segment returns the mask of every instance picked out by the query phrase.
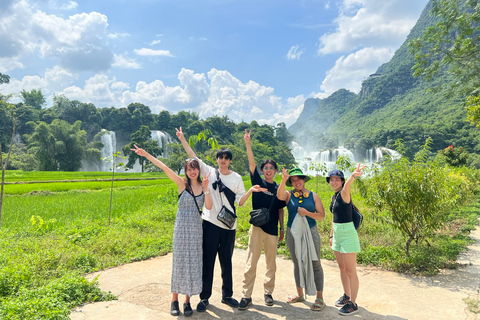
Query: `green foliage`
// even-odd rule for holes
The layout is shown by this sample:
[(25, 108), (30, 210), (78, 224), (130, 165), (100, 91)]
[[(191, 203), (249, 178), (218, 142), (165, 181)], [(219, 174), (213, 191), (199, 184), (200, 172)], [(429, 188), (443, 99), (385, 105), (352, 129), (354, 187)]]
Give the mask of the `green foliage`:
[(457, 167), (465, 166), (467, 163), (469, 159), (469, 154), (465, 150), (463, 147), (455, 147), (452, 145), (449, 146), (442, 151), (439, 151), (440, 156), (442, 156), (446, 163), (452, 166)]
[(478, 48), (480, 44), (480, 2), (476, 0), (433, 0), (430, 13), (436, 18), (435, 24), (425, 29), (421, 36), (410, 41), (411, 52), (415, 55), (416, 63), (413, 67), (415, 76), (423, 76), (429, 81), (445, 70), (456, 80), (449, 83), (450, 90), (458, 90), (467, 95), (468, 120), (480, 127), (477, 115), (480, 106), (475, 100), (479, 93), (478, 88), (480, 84), (480, 62), (480, 52)]
[(20, 93), (22, 97), (23, 102), (27, 105), (39, 110), (45, 105), (46, 101), (40, 89), (36, 90), (37, 89), (33, 89), (29, 92), (22, 90)]
[(131, 142), (122, 148), (124, 154), (128, 157), (128, 161), (126, 167), (131, 169), (137, 161), (140, 163), (143, 173), (145, 164), (149, 162), (146, 158), (138, 155), (130, 149), (134, 149), (134, 145), (145, 150), (153, 156), (155, 157), (159, 155), (164, 151), (159, 147), (157, 141), (151, 139), (151, 132), (148, 126), (142, 125), (139, 130), (131, 135)]
[(81, 167), (81, 160), (84, 158), (87, 144), (86, 134), (85, 130), (81, 130), (82, 121), (77, 121), (72, 125), (62, 120), (56, 119), (50, 124), (40, 122), (35, 128), (33, 135), (29, 138), (30, 146), (36, 148), (35, 157), (39, 164), (39, 170), (52, 171), (58, 170), (65, 171), (78, 171)]
[[(182, 145), (178, 143), (171, 143), (166, 146), (169, 151), (169, 158), (160, 158), (161, 161), (167, 165), (167, 166), (178, 174), (179, 174), (184, 167), (185, 160), (188, 156), (184, 149)], [(147, 164), (147, 171), (156, 171), (161, 169), (152, 164)]]
[[(395, 161), (390, 160), (384, 163), (384, 167), (367, 183), (368, 204), (374, 206), (377, 216), (401, 231), (406, 237), (405, 253), (410, 257), (410, 245), (412, 241), (420, 243), (431, 238), (447, 219), (449, 209), (465, 200), (468, 190), (466, 179), (454, 175), (446, 168), (442, 167), (436, 162), (428, 160), (428, 152), (431, 139), (427, 139), (421, 150), (416, 155), (413, 162), (404, 157)], [(404, 144), (398, 140), (398, 150), (402, 150)]]

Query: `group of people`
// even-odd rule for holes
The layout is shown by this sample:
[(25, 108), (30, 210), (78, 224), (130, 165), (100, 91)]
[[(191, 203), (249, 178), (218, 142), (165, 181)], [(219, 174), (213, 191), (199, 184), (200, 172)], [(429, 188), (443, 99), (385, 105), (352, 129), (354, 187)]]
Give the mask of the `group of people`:
[[(299, 167), (287, 171), (283, 167), (281, 184), (274, 181), (278, 168), (274, 160), (268, 159), (262, 162), (259, 170), (264, 174), (262, 178), (255, 162), (251, 144), (251, 133), (246, 130), (244, 137), (249, 164), (252, 186), (247, 192), (240, 174), (228, 169), (233, 156), (229, 148), (221, 148), (216, 155), (217, 169), (204, 163), (195, 153), (186, 140), (181, 127), (175, 131), (189, 158), (184, 165), (185, 177), (179, 176), (162, 162), (137, 146), (131, 150), (146, 158), (165, 172), (168, 177), (177, 184), (179, 197), (173, 237), (173, 263), (171, 281), (172, 299), (170, 313), (174, 316), (180, 315), (179, 294), (184, 294), (183, 312), (186, 317), (193, 315), (189, 297), (199, 294), (200, 300), (196, 307), (197, 312), (206, 312), (212, 292), (215, 262), (217, 255), (221, 266), (222, 296), (221, 302), (239, 310), (247, 310), (252, 304), (252, 295), (258, 262), (263, 249), (266, 262), (264, 285), (264, 300), (267, 307), (274, 304), (273, 293), (275, 285), (277, 243), (285, 238), (294, 266), (294, 276), (297, 294), (288, 297), (287, 303), (305, 302), (305, 295), (315, 295), (316, 299), (310, 308), (314, 311), (320, 311), (326, 306), (323, 297), (324, 275), (320, 259), (321, 240), (316, 223), (325, 219), (325, 211), (322, 202), (317, 194), (305, 188), (305, 183), (310, 179)], [(330, 242), (339, 266), (344, 293), (335, 303), (341, 315), (351, 315), (359, 311), (356, 302), (359, 285), (356, 269), (356, 258), (360, 248), (357, 232), (353, 223), (350, 190), (351, 185), (364, 169), (360, 164), (346, 181), (342, 171), (336, 170), (329, 172), (327, 181), (335, 192), (330, 207), (333, 217)], [(236, 220), (229, 225), (222, 216), (236, 217), (235, 201), (241, 207), (252, 194), (252, 209), (269, 208), (269, 220), (261, 226), (250, 225), (249, 239), (241, 302), (233, 298), (232, 260), (236, 231)], [(284, 224), (284, 206), (288, 211), (286, 230)], [(286, 186), (293, 187), (291, 191), (285, 190)]]

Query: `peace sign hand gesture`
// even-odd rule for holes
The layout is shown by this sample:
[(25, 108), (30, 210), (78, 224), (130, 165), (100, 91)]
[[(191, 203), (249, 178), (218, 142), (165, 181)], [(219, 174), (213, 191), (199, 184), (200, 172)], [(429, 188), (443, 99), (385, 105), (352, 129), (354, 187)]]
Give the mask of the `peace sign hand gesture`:
[(180, 129), (175, 128), (176, 132), (176, 135), (179, 140), (180, 140), (184, 139), (184, 133), (182, 131), (182, 127), (180, 127)]
[(252, 131), (251, 129), (248, 133), (247, 129), (245, 129), (245, 133), (244, 138), (245, 143), (248, 143), (246, 144), (250, 143), (251, 139), (251, 131)]
[(361, 163), (359, 163), (356, 170), (352, 173), (352, 176), (355, 178), (359, 177), (362, 173), (362, 171), (366, 166), (367, 165), (361, 166)]
[(208, 191), (209, 181), (209, 176), (211, 172), (207, 172), (209, 173), (206, 173), (203, 179), (202, 184), (204, 191)]

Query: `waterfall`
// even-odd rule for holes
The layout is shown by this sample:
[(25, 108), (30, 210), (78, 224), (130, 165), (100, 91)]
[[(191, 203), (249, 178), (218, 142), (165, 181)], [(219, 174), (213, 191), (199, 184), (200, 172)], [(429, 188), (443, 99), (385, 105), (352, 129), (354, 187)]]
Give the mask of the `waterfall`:
[(170, 143), (175, 142), (171, 135), (166, 132), (157, 130), (151, 130), (151, 140), (157, 141), (158, 145), (163, 151), (161, 155), (163, 157), (167, 157), (168, 155), (168, 149), (166, 146)]
[(21, 137), (19, 133), (16, 133), (14, 137), (13, 142), (14, 144), (18, 144), (22, 143), (22, 141)]
[(401, 158), (401, 154), (395, 150), (390, 149), (385, 147), (378, 148), (381, 150), (381, 151), (386, 153), (394, 160)]
[[(365, 153), (365, 158), (357, 159), (352, 151), (342, 146), (334, 149), (315, 151), (310, 151), (306, 150), (297, 143), (293, 141), (291, 145), (292, 152), (298, 165), (304, 173), (313, 176), (317, 174), (316, 170), (311, 170), (310, 167), (316, 163), (319, 163), (325, 167), (326, 167), (327, 171), (333, 170), (339, 167), (335, 164), (339, 156), (347, 157), (354, 162), (360, 162), (375, 165), (383, 159), (385, 154), (388, 154), (393, 160), (400, 158), (401, 156), (397, 151), (383, 147), (379, 147), (367, 149)], [(345, 174), (349, 174), (347, 171)]]
[[(383, 157), (382, 148), (377, 148), (379, 147), (375, 148), (367, 149), (366, 152), (365, 160), (368, 164), (369, 163), (379, 162)], [(387, 149), (388, 148), (383, 148), (383, 149)]]
[[(104, 129), (102, 129), (103, 134), (101, 136), (101, 141), (103, 145), (102, 149), (101, 150), (101, 158), (103, 159), (107, 158), (108, 159), (112, 159), (113, 155), (116, 151), (116, 136), (114, 131), (108, 131)], [(102, 160), (101, 172), (102, 171), (110, 171), (112, 165), (111, 161)]]

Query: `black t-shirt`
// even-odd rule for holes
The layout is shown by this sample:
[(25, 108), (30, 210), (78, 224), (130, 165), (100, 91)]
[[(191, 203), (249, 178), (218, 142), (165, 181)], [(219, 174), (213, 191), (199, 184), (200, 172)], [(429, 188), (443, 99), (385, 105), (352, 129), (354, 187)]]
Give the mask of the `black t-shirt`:
[(266, 182), (260, 175), (256, 166), (254, 172), (251, 176), (251, 181), (252, 185), (259, 185), (263, 188), (267, 188), (269, 192), (253, 192), (252, 197), (252, 205), (253, 209), (258, 209), (263, 207), (269, 209), (272, 198), (272, 195), (275, 199), (272, 208), (270, 211), (270, 218), (267, 223), (260, 227), (265, 232), (272, 235), (278, 235), (278, 223), (279, 219), (278, 214), (278, 210), (286, 206), (285, 202), (278, 199), (276, 196), (278, 185), (276, 182), (270, 183)]

